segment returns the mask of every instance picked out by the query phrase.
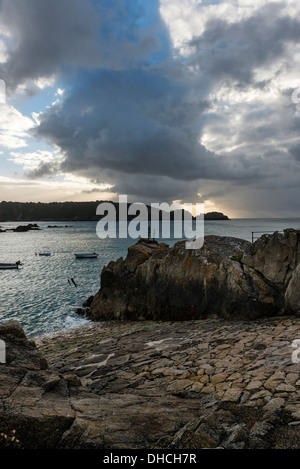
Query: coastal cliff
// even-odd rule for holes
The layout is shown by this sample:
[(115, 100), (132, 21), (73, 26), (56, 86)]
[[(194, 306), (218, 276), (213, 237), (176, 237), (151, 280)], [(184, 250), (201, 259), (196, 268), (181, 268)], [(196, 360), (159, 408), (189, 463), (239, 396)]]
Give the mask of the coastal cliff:
[(265, 235), (252, 244), (247, 241), (229, 237), (207, 236), (203, 247), (198, 250), (187, 250), (183, 241), (170, 248), (167, 244), (142, 239), (128, 249), (127, 259), (121, 258), (103, 268), (101, 276), (101, 287), (98, 293), (86, 302), (82, 311), (89, 318), (96, 321), (117, 319), (126, 320), (186, 320), (219, 317), (230, 319), (254, 319), (285, 313), (293, 314), (300, 311), (299, 285), (300, 281), (300, 231), (290, 229), (281, 234), (277, 232), (272, 235)]

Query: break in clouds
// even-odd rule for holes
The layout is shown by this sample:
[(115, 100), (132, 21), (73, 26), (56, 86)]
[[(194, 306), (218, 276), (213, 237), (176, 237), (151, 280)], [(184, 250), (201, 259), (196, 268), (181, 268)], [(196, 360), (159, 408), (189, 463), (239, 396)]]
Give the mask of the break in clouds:
[(41, 91), (40, 80), (64, 87), (64, 93), (48, 107), (41, 107), (36, 114), (37, 124), (29, 131), (35, 142), (45, 142), (59, 150), (59, 157), (39, 162), (25, 174), (31, 179), (52, 177), (67, 173), (87, 178), (94, 184), (90, 195), (101, 198), (94, 185), (109, 184), (111, 193), (128, 194), (132, 199), (144, 201), (211, 201), (216, 204), (251, 214), (257, 213), (292, 216), (299, 208), (299, 191), (298, 187), (300, 160), (299, 116), (297, 106), (291, 102), (291, 93), (300, 85), (299, 68), (300, 22), (298, 1), (256, 2), (235, 1), (205, 2), (186, 1), (88, 0), (1, 0), (0, 17), (4, 55), (0, 63), (1, 75), (7, 84), (9, 100), (22, 93), (36, 102)]

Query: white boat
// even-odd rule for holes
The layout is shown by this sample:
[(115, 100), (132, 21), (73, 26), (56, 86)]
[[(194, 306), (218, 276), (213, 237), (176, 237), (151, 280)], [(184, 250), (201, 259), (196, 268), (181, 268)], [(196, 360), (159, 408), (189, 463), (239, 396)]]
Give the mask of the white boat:
[(96, 253), (75, 253), (75, 257), (78, 259), (91, 258), (98, 258), (98, 254)]
[(19, 261), (13, 264), (9, 263), (0, 263), (0, 270), (7, 270), (18, 269), (21, 264)]

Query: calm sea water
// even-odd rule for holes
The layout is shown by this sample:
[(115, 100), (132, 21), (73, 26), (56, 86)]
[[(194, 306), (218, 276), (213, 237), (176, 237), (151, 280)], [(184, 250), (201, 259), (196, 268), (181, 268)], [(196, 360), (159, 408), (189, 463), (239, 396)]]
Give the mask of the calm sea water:
[[(126, 257), (128, 247), (136, 242), (131, 239), (110, 239), (100, 240), (96, 234), (96, 222), (50, 223), (61, 227), (48, 229), (48, 223), (37, 222), (42, 231), (32, 231), (25, 233), (17, 233), (9, 232), (0, 234), (0, 262), (15, 262), (19, 260), (24, 264), (18, 271), (0, 271), (0, 323), (12, 320), (18, 320), (29, 337), (77, 326), (89, 322), (85, 319), (76, 314), (76, 308), (81, 306), (86, 299), (97, 292), (100, 286), (100, 276), (102, 268), (112, 260), (116, 260), (120, 257)], [(235, 219), (228, 221), (205, 221), (205, 235), (213, 234), (224, 236), (231, 236), (251, 240), (251, 232), (258, 231), (280, 231), (286, 228), (295, 228), (300, 229), (300, 219)], [(77, 252), (98, 252), (98, 259), (77, 260), (74, 255)], [(41, 257), (34, 254), (47, 250), (52, 253), (52, 257)], [(17, 226), (21, 223), (1, 223), (2, 228), (11, 228)], [(67, 283), (72, 277), (79, 287)], [(177, 240), (173, 240), (166, 241), (172, 246)]]

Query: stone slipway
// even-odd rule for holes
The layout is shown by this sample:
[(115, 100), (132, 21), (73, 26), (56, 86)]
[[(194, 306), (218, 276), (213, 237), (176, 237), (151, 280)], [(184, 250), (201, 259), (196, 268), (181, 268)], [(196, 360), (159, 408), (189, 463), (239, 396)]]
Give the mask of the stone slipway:
[(115, 322), (96, 323), (29, 341), (18, 324), (14, 322), (0, 326), (0, 339), (7, 343), (7, 364), (0, 364), (0, 430), (9, 433), (14, 429), (21, 448), (78, 448), (107, 449), (126, 448), (130, 449), (177, 448), (300, 448), (300, 364), (294, 363), (298, 351), (291, 344), (300, 337), (300, 317), (279, 317), (261, 320), (229, 322), (221, 319), (175, 322)]
[(294, 363), (298, 351), (291, 344), (300, 337), (300, 318), (290, 317), (253, 321), (232, 322), (213, 320), (178, 322), (113, 322), (94, 324), (46, 337), (39, 338), (36, 342), (43, 356), (47, 359), (50, 369), (61, 375), (73, 375), (79, 378), (81, 385), (71, 392), (68, 399), (75, 416), (74, 422), (63, 435), (59, 444), (63, 447), (143, 448), (163, 447), (188, 448), (218, 447), (233, 448), (300, 448), (300, 364)]

